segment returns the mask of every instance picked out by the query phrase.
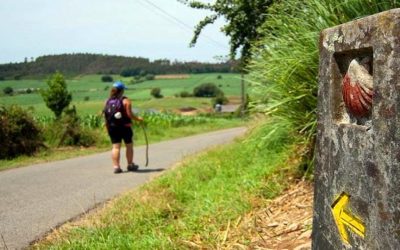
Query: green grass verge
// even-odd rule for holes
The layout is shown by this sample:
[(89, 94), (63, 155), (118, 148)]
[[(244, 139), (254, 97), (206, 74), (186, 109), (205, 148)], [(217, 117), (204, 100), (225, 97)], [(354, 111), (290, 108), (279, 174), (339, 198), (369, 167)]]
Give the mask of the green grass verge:
[(136, 191), (129, 192), (108, 204), (104, 208), (72, 226), (66, 226), (33, 248), (38, 249), (188, 249), (193, 247), (193, 241), (202, 249), (216, 249), (221, 246), (223, 240), (222, 231), (226, 230), (227, 225), (230, 221), (234, 222), (242, 215), (250, 210), (255, 206), (254, 199), (262, 199), (274, 197), (282, 190), (285, 185), (287, 177), (286, 173), (278, 174), (278, 170), (291, 168), (289, 159), (293, 152), (293, 147), (288, 146), (287, 135), (279, 138), (272, 138), (275, 144), (265, 145), (257, 145), (253, 142), (260, 136), (265, 134), (265, 129), (260, 129), (248, 138), (238, 140), (232, 144), (220, 147), (187, 160), (182, 163), (177, 167)]
[[(43, 150), (32, 156), (22, 156), (9, 160), (0, 160), (0, 171), (2, 170), (36, 164), (40, 163), (66, 159), (100, 152), (104, 152), (110, 149), (111, 145), (105, 129), (97, 129), (95, 132), (98, 138), (98, 142), (96, 147), (91, 147), (87, 148), (81, 147), (68, 147)], [(237, 119), (215, 119), (211, 122), (203, 124), (193, 124), (189, 126), (173, 127), (158, 126), (154, 125), (147, 128), (147, 132), (149, 140), (149, 143), (153, 143), (192, 135), (217, 130), (245, 125), (245, 121)], [(135, 145), (137, 146), (146, 144), (143, 132), (140, 128), (135, 128)]]

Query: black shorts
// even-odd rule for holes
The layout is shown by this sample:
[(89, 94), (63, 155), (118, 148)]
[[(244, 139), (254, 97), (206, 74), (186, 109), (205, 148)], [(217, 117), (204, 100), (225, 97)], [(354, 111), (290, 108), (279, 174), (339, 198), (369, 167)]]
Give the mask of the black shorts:
[(119, 127), (109, 127), (108, 129), (108, 133), (110, 137), (112, 144), (121, 143), (122, 140), (124, 140), (125, 144), (129, 144), (132, 143), (133, 132), (131, 128), (132, 127), (123, 127), (117, 126)]

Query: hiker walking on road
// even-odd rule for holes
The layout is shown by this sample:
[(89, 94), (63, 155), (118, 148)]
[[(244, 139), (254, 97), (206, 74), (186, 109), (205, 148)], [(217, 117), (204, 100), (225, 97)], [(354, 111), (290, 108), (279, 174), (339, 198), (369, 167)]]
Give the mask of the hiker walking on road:
[(128, 171), (136, 171), (139, 167), (138, 165), (134, 164), (133, 159), (134, 154), (133, 149), (133, 142), (132, 119), (139, 122), (144, 120), (140, 117), (134, 115), (132, 111), (131, 102), (127, 97), (123, 96), (126, 87), (122, 82), (118, 81), (113, 84), (112, 90), (111, 88), (109, 99), (106, 102), (104, 110), (107, 130), (112, 143), (112, 160), (115, 174), (123, 172), (120, 166), (120, 153), (122, 140), (124, 141), (126, 148), (126, 157), (128, 165), (127, 168)]

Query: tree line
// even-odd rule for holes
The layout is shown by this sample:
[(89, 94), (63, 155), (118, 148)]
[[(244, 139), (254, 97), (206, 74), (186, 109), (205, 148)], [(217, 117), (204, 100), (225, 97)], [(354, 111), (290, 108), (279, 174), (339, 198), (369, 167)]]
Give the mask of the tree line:
[(39, 57), (35, 60), (16, 63), (0, 64), (0, 80), (11, 79), (19, 79), (24, 77), (41, 76), (52, 74), (58, 71), (66, 75), (93, 74), (120, 74), (124, 76), (134, 76), (142, 74), (174, 74), (209, 73), (216, 72), (221, 73), (232, 72), (236, 72), (236, 62), (233, 60), (227, 62), (217, 63), (185, 62), (175, 61), (171, 61), (167, 59), (161, 59), (152, 61), (147, 58), (104, 55), (83, 53), (75, 54), (48, 55)]

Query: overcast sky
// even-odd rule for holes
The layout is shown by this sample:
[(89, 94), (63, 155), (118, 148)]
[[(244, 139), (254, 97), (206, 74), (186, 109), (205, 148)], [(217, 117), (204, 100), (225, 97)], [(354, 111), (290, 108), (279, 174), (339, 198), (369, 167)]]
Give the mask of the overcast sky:
[(212, 61), (215, 56), (227, 55), (229, 51), (228, 40), (220, 31), (223, 20), (207, 28), (194, 48), (189, 48), (188, 45), (193, 34), (193, 27), (209, 13), (203, 11), (192, 9), (180, 3), (176, 0), (0, 0), (0, 29), (1, 33), (0, 46), (0, 63), (21, 62), (26, 58), (37, 57), (42, 55), (83, 52), (116, 55), (148, 57), (153, 60), (161, 58), (176, 59), (186, 61), (194, 60), (201, 61)]

